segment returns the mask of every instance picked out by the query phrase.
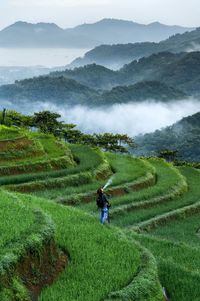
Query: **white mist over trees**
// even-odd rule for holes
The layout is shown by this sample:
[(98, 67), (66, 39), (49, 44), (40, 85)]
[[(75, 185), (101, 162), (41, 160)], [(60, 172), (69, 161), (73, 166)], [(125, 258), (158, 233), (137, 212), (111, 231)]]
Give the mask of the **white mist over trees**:
[(47, 103), (44, 104), (40, 103), (37, 107), (30, 109), (32, 110), (40, 108), (40, 110), (46, 109), (50, 109), (61, 114), (62, 118), (65, 122), (77, 124), (79, 129), (87, 133), (101, 133), (105, 132), (122, 133), (126, 133), (130, 136), (152, 132), (156, 130), (172, 124), (184, 117), (200, 111), (200, 102), (195, 100), (188, 100), (178, 101), (166, 104), (159, 102), (148, 102), (129, 104), (115, 105), (107, 107), (93, 108), (85, 106), (63, 107), (58, 106)]

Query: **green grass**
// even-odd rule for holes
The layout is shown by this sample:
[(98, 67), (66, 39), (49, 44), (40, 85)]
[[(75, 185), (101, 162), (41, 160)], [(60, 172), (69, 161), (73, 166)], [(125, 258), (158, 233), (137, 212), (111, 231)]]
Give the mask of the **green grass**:
[(19, 128), (12, 127), (8, 127), (3, 125), (0, 125), (0, 140), (9, 140), (18, 138), (23, 136), (22, 130), (21, 132), (19, 129)]
[(136, 239), (144, 246), (150, 250), (155, 257), (158, 264), (159, 273), (159, 277), (162, 284), (166, 288), (170, 295), (170, 301), (186, 301), (190, 300), (195, 301), (199, 301), (200, 291), (199, 283), (200, 279), (200, 249), (196, 247), (192, 247), (184, 243), (180, 242), (181, 243), (174, 242), (164, 239), (153, 237), (149, 235), (137, 234), (129, 232), (127, 237)]
[[(104, 157), (103, 154), (99, 152), (99, 150), (92, 149), (87, 146), (83, 145), (69, 145), (69, 147), (75, 160), (78, 164), (76, 166), (72, 168), (68, 168), (68, 170), (66, 170), (66, 175), (78, 174), (79, 173), (87, 171), (91, 171), (94, 175), (97, 168), (102, 165), (104, 161)], [(89, 190), (96, 189), (99, 185), (100, 184), (104, 183), (104, 181), (98, 180), (98, 181), (94, 179), (94, 183), (91, 183), (79, 186), (73, 187), (67, 186), (58, 188), (57, 190), (55, 186), (54, 189), (48, 190), (42, 189), (44, 190), (40, 191), (34, 192), (34, 195), (41, 197), (44, 197), (50, 199), (57, 199), (62, 198), (69, 195), (70, 194), (76, 193), (85, 192)]]
[(59, 141), (56, 140), (54, 136), (42, 134), (40, 133), (33, 133), (31, 136), (36, 140), (38, 140), (42, 146), (43, 149), (48, 158), (57, 158), (63, 156), (67, 155), (66, 154), (70, 155), (70, 154), (67, 147), (63, 146), (65, 145)]
[[(161, 198), (167, 194), (173, 192), (175, 186), (176, 188), (181, 179), (177, 171), (173, 168), (169, 168), (169, 165), (161, 160), (152, 160), (151, 163), (156, 168), (157, 178), (157, 183), (153, 186), (142, 190), (137, 192), (133, 192), (123, 197), (111, 199), (112, 204), (112, 208), (111, 213), (112, 215), (112, 210), (118, 213), (112, 217), (112, 223), (116, 225), (121, 227), (125, 227), (134, 224), (143, 220), (145, 220), (145, 218), (156, 214), (156, 210), (158, 210), (162, 205), (153, 207), (154, 200), (156, 204), (156, 198)], [(124, 205), (134, 204), (138, 204), (142, 206), (142, 202), (148, 201), (153, 199), (151, 207), (153, 208), (136, 209), (128, 211)], [(118, 211), (119, 206), (119, 213)]]
[[(128, 236), (135, 238), (144, 246), (150, 250), (155, 257), (157, 261), (159, 269), (159, 274), (162, 285), (166, 287), (170, 295), (172, 301), (185, 301), (192, 300), (199, 301), (200, 291), (199, 283), (200, 277), (200, 247), (200, 238), (198, 235), (198, 231), (200, 227), (200, 216), (199, 209), (195, 210), (196, 204), (199, 204), (200, 190), (199, 184), (200, 176), (199, 171), (189, 167), (181, 167), (180, 170), (186, 178), (189, 186), (188, 192), (166, 204), (155, 209), (147, 218), (145, 229), (148, 228), (149, 234), (136, 234), (129, 229)], [(153, 218), (153, 212), (156, 217), (154, 223), (154, 219), (148, 221), (148, 217)], [(162, 224), (158, 223), (159, 219), (163, 219)], [(190, 207), (192, 208), (191, 213), (188, 211)], [(169, 218), (171, 214), (173, 218)], [(151, 213), (151, 210), (146, 210)], [(166, 214), (166, 220), (164, 218)]]
[(70, 255), (71, 260), (69, 265), (66, 270), (62, 273), (57, 281), (50, 287), (43, 291), (39, 299), (40, 301), (54, 300), (67, 301), (65, 300), (98, 301), (105, 298), (109, 293), (127, 285), (132, 281), (137, 272), (140, 262), (140, 253), (135, 244), (128, 242), (125, 238), (120, 238), (114, 230), (106, 227), (102, 227), (95, 219), (84, 213), (76, 209), (62, 206), (46, 200), (23, 195), (25, 196), (20, 196), (24, 203), (29, 206), (39, 207), (45, 212), (51, 215), (56, 227), (56, 242), (62, 249), (67, 251)]
[(174, 221), (169, 224), (165, 226), (162, 226), (157, 229), (153, 232), (153, 235), (161, 237), (165, 237), (168, 239), (178, 242), (184, 242), (190, 245), (196, 245), (200, 248), (200, 235), (198, 232), (200, 229), (200, 214), (199, 214), (188, 217), (183, 220)]
[(106, 156), (115, 174), (115, 175), (111, 184), (110, 187), (127, 183), (133, 182), (139, 179), (140, 178), (145, 177), (148, 172), (151, 173), (155, 173), (155, 171), (151, 164), (150, 164), (146, 161), (136, 158), (134, 158), (128, 155), (120, 155), (109, 153), (107, 153)]
[[(10, 147), (8, 151), (2, 152), (1, 162), (0, 166), (9, 166), (27, 164), (32, 164), (39, 161), (43, 160), (43, 161), (65, 156), (71, 157), (71, 152), (67, 145), (55, 139), (55, 137), (51, 135), (46, 135), (39, 133), (24, 132), (25, 136), (24, 137), (24, 143), (17, 143), (17, 140), (13, 142), (16, 147)], [(28, 141), (30, 143), (27, 145)]]
[[(189, 185), (189, 190), (181, 196), (175, 198), (171, 201), (161, 205), (157, 208), (152, 213), (151, 210), (146, 210), (147, 214), (143, 213), (143, 219), (140, 220), (139, 227), (144, 228), (149, 228), (149, 232), (150, 231), (161, 226), (161, 225), (174, 220), (184, 218), (184, 217), (195, 213), (200, 211), (195, 208), (196, 202), (198, 205), (200, 194), (200, 189), (198, 188), (198, 184), (200, 179), (200, 175), (199, 171), (189, 167), (184, 168), (180, 168), (182, 172), (186, 178)], [(199, 209), (199, 204), (198, 207)]]
[[(142, 160), (128, 156), (122, 156), (110, 154), (106, 154), (106, 158), (107, 157), (112, 169), (115, 173), (112, 177), (112, 182), (107, 190), (118, 187), (121, 187), (124, 191), (125, 194), (131, 192), (131, 188), (128, 186), (134, 184), (139, 183), (141, 187), (139, 189), (146, 185), (151, 185), (148, 183), (146, 183), (146, 180), (149, 181), (149, 175), (152, 180), (154, 176), (154, 169), (150, 164), (146, 163)], [(78, 202), (80, 208), (91, 213), (96, 213), (96, 203), (95, 201), (96, 197), (94, 193), (94, 201), (87, 204)], [(68, 196), (69, 194), (68, 201), (75, 196), (79, 193), (84, 193), (88, 192), (90, 195), (92, 187), (83, 186), (83, 189), (77, 190), (79, 191), (74, 190), (67, 193)], [(100, 187), (105, 185), (105, 182), (101, 181), (94, 185), (95, 190)], [(125, 174), (129, 182), (124, 182)], [(70, 192), (74, 193), (70, 197)], [(118, 199), (123, 199), (123, 196)]]
[(17, 263), (21, 256), (26, 254), (26, 249), (34, 251), (34, 248), (38, 248), (41, 244), (44, 238), (45, 240), (49, 234), (49, 232), (52, 237), (52, 223), (48, 224), (50, 220), (40, 211), (31, 209), (23, 204), (19, 199), (12, 194), (0, 190), (0, 221), (1, 219), (0, 228), (0, 277), (3, 277), (4, 271), (8, 271), (13, 265)]

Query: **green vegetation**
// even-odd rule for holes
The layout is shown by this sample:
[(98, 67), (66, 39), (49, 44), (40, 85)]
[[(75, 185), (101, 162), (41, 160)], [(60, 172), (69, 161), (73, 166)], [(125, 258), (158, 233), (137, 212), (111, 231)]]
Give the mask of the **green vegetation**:
[(23, 135), (19, 129), (13, 127), (9, 127), (9, 128), (6, 126), (1, 125), (0, 128), (0, 140), (7, 140), (20, 138)]
[(111, 210), (111, 216), (113, 216), (113, 223), (120, 226), (129, 226), (140, 221), (144, 219), (151, 214), (155, 214), (156, 210), (160, 210), (160, 207), (164, 206), (175, 198), (175, 196), (180, 195), (187, 190), (187, 186), (184, 178), (172, 167), (168, 164), (161, 160), (152, 159), (151, 161), (152, 165), (156, 168), (157, 179), (157, 183), (153, 186), (142, 190), (137, 192), (133, 192), (124, 197), (113, 199), (113, 213)]
[[(200, 175), (199, 171), (189, 167), (182, 167), (180, 170), (187, 180), (189, 188), (188, 192), (170, 202), (164, 207), (160, 206), (154, 210), (154, 215), (146, 216), (146, 221), (138, 224), (139, 231), (148, 231), (150, 235), (136, 234), (132, 231), (127, 232), (127, 235), (139, 241), (153, 253), (158, 263), (160, 280), (166, 287), (172, 300), (198, 300), (200, 294), (199, 287), (200, 271), (199, 260), (200, 252), (199, 245), (200, 241), (198, 236), (198, 232), (200, 228), (199, 217), (200, 207), (199, 200), (200, 192), (198, 182), (199, 184)], [(138, 231), (137, 227), (134, 228)]]
[[(73, 70), (69, 70), (53, 73), (46, 76), (37, 77), (16, 82), (15, 84), (2, 86), (0, 88), (0, 97), (7, 100), (22, 103), (27, 100), (36, 102), (41, 101), (51, 102), (59, 104), (82, 105), (96, 106), (134, 101), (157, 100), (165, 102), (181, 99), (185, 99), (189, 96), (197, 97), (200, 95), (199, 84), (199, 65), (200, 55), (198, 51), (188, 53), (186, 48), (182, 53), (173, 53), (173, 49), (165, 49), (164, 45), (158, 52), (148, 53), (142, 59), (140, 53), (134, 54), (128, 64), (118, 71), (113, 71), (94, 64)], [(132, 47), (141, 48), (141, 44)], [(132, 46), (128, 44), (128, 49)], [(35, 120), (38, 118), (36, 114)], [(146, 43), (147, 47), (150, 44)], [(133, 60), (136, 55), (136, 60)]]
[[(0, 299), (12, 301), (18, 296), (18, 301), (30, 301), (30, 292), (17, 268), (24, 256), (30, 253), (41, 254), (41, 250), (45, 250), (45, 241), (52, 242), (69, 256), (69, 264), (53, 284), (43, 290), (38, 300), (64, 300), (97, 301), (101, 300), (140, 301), (163, 301), (163, 294), (160, 283), (165, 287), (171, 301), (198, 301), (199, 295), (200, 266), (199, 262), (200, 254), (200, 225), (199, 221), (200, 209), (199, 170), (189, 166), (177, 167), (159, 158), (144, 159), (134, 158), (129, 155), (122, 155), (111, 153), (102, 153), (99, 149), (77, 144), (65, 144), (51, 135), (33, 133), (23, 130), (23, 139), (31, 140), (44, 153), (43, 157), (32, 156), (30, 164), (27, 157), (20, 160), (15, 159), (6, 166), (0, 164), (3, 176), (0, 177), (1, 188), (0, 195), (1, 218), (0, 261)], [(107, 226), (99, 224), (95, 199), (97, 188), (104, 185), (111, 178), (112, 182), (106, 190), (112, 205), (110, 210), (111, 224)], [(33, 193), (32, 195), (16, 193), (16, 191)], [(14, 142), (21, 138), (17, 131), (18, 139), (11, 135)], [(50, 262), (55, 263), (55, 254), (51, 258)], [(36, 276), (41, 273), (36, 269)], [(2, 145), (9, 142), (1, 141)], [(12, 170), (16, 172), (12, 176)]]
[[(106, 192), (111, 195), (116, 193), (125, 194), (133, 190), (137, 190), (154, 184), (155, 180), (154, 170), (151, 165), (139, 159), (130, 157), (129, 155), (124, 156), (116, 155), (109, 153), (105, 155), (114, 173), (112, 177), (112, 182), (108, 191)], [(43, 196), (51, 199), (55, 199), (59, 202), (66, 204), (80, 205), (82, 203), (81, 207), (85, 210), (92, 210), (96, 211), (96, 205), (94, 201), (96, 197), (96, 190), (100, 187), (105, 185), (105, 180), (100, 179), (100, 180), (95, 181), (91, 184), (83, 185), (80, 187), (75, 188), (69, 187), (58, 191), (57, 189), (51, 192), (46, 192), (46, 191), (37, 193), (36, 195)], [(88, 203), (87, 205), (84, 203)]]
[[(71, 208), (61, 206), (43, 199), (35, 198), (28, 196), (19, 196), (26, 205), (42, 208), (42, 210), (51, 215), (56, 226), (56, 241), (62, 249), (69, 251), (71, 259), (70, 265), (68, 267), (54, 284), (43, 292), (39, 300), (46, 300), (50, 298), (62, 300), (99, 300), (106, 297), (111, 291), (115, 291), (124, 286), (128, 285), (134, 278), (138, 272), (138, 267), (141, 261), (139, 249), (134, 242), (130, 242), (118, 232), (112, 228), (107, 227), (103, 228), (96, 220), (85, 213)], [(156, 274), (154, 273), (157, 298), (155, 300), (161, 300), (161, 293)], [(148, 297), (147, 300), (154, 300), (150, 298), (155, 295), (155, 290), (153, 293), (148, 286), (146, 292)], [(147, 267), (145, 277), (150, 273), (151, 269)], [(136, 280), (132, 289), (138, 285)], [(107, 254), (102, 258), (102, 254)], [(117, 262), (116, 258), (121, 258)], [(107, 280), (105, 284), (105, 276)]]
[[(24, 205), (20, 199), (17, 196), (1, 190), (0, 193), (0, 215), (1, 221), (0, 228), (1, 232), (0, 247), (0, 281), (1, 285), (0, 296), (1, 300), (19, 300), (27, 301), (30, 300), (29, 294), (23, 283), (27, 283), (29, 279), (22, 279), (23, 275), (20, 275), (20, 269), (19, 267), (21, 260), (27, 256), (27, 254), (39, 254), (43, 248), (45, 244), (52, 240), (54, 235), (54, 226), (50, 218), (37, 208), (33, 209)], [(28, 266), (28, 262), (26, 266)]]
[(199, 162), (200, 160), (199, 147), (200, 149), (200, 112), (193, 115), (185, 118), (180, 121), (169, 127), (167, 127), (161, 130), (158, 130), (153, 133), (142, 136), (136, 137), (135, 139), (139, 149), (132, 151), (140, 155), (152, 156), (157, 155), (163, 150), (169, 148), (174, 151), (178, 151), (177, 154), (177, 160), (186, 160), (192, 162)]

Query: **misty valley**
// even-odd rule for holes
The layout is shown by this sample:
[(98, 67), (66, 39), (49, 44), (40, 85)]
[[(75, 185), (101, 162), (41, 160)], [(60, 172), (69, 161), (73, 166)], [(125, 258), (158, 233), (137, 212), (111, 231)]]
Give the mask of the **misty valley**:
[[(52, 23), (32, 23), (19, 21), (0, 30), (0, 231), (1, 235), (0, 252), (0, 301), (195, 301), (200, 301), (200, 185), (200, 28), (168, 25), (157, 22), (145, 24), (115, 19), (106, 18), (94, 23), (87, 23), (70, 28), (64, 28)], [(78, 2), (70, 5), (70, 10), (80, 6)]]

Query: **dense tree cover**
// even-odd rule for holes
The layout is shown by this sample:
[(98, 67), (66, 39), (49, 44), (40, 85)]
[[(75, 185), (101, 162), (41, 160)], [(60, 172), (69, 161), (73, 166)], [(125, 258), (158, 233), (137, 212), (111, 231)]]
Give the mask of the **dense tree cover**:
[(185, 94), (181, 91), (175, 88), (167, 86), (167, 85), (162, 83), (158, 81), (142, 81), (144, 82), (139, 82), (133, 85), (125, 86), (119, 86), (114, 88), (110, 91), (103, 93), (103, 94), (101, 98), (101, 103), (107, 104), (120, 103), (127, 103), (133, 101), (137, 102), (138, 101), (151, 100), (164, 101), (168, 101), (182, 99), (186, 97), (186, 94)]
[(183, 53), (183, 52), (176, 54), (168, 52), (163, 52), (156, 54), (154, 54), (148, 57), (144, 57), (139, 60), (135, 60), (130, 63), (125, 65), (121, 70), (115, 72), (104, 67), (93, 64), (83, 67), (77, 68), (74, 70), (68, 70), (61, 72), (52, 73), (51, 76), (57, 76), (61, 75), (70, 78), (70, 77), (83, 84), (96, 89), (110, 89), (113, 87), (131, 85), (143, 81), (150, 81), (154, 80), (159, 81), (169, 86), (172, 86), (190, 95), (200, 94), (200, 88), (199, 84), (200, 80), (200, 52)]
[(9, 126), (29, 127), (33, 126), (33, 120), (32, 116), (24, 115), (16, 111), (12, 110), (8, 110), (8, 112), (4, 107), (3, 111), (0, 112), (0, 124), (3, 124)]
[[(23, 83), (21, 86), (21, 82), (14, 85), (9, 85), (0, 87), (0, 98), (8, 99), (14, 103), (21, 104), (28, 103), (30, 100), (36, 102), (51, 102), (61, 105), (78, 105), (76, 104), (92, 106), (110, 105), (120, 103), (124, 103), (150, 100), (167, 101), (181, 99), (185, 98), (187, 95), (178, 89), (171, 87), (157, 81), (145, 81), (137, 83), (133, 85), (125, 86), (119, 86), (114, 88), (110, 91), (96, 91), (86, 87), (78, 83), (74, 85), (74, 81), (70, 79), (42, 77), (37, 79), (27, 80), (29, 84)], [(71, 83), (67, 81), (72, 81), (73, 87), (69, 85)], [(68, 82), (70, 89), (65, 84), (66, 82)], [(30, 88), (29, 81), (32, 83)], [(62, 85), (63, 81), (64, 85)]]
[(63, 76), (66, 78), (74, 79), (75, 80), (82, 84), (95, 89), (108, 89), (118, 84), (119, 80), (119, 78), (118, 73), (114, 71), (99, 65), (93, 64), (89, 65), (87, 65), (83, 67), (77, 68), (73, 70), (67, 69), (64, 71), (59, 71), (50, 73), (50, 76), (55, 77)]
[[(19, 81), (12, 85), (0, 86), (0, 98), (19, 103), (27, 102), (31, 100), (35, 102), (40, 101), (53, 102), (53, 103), (74, 105), (78, 104), (91, 105), (102, 105), (120, 103), (125, 103), (133, 101), (144, 101), (149, 99), (161, 101), (167, 101), (186, 98), (188, 96), (200, 97), (200, 52), (173, 54), (165, 51), (164, 53), (154, 54), (147, 58), (143, 58), (126, 65), (119, 71), (113, 71), (94, 64), (72, 70), (51, 73), (49, 76), (42, 76), (30, 79)], [(103, 90), (102, 87), (109, 90)]]
[(136, 143), (138, 146), (134, 153), (141, 155), (152, 156), (156, 155), (160, 155), (160, 152), (167, 150), (174, 151), (178, 151), (176, 154), (178, 160), (184, 160), (194, 162), (199, 162), (200, 160), (200, 112), (193, 115), (185, 118), (173, 125), (165, 128), (161, 130), (158, 130), (153, 133), (143, 135), (135, 138)]
[(94, 98), (98, 97), (98, 92), (79, 83), (71, 79), (64, 78), (63, 76), (54, 78), (49, 76), (40, 76), (32, 79), (28, 79), (20, 81), (16, 81), (15, 84), (7, 85), (0, 87), (0, 98), (7, 99), (11, 101), (22, 101), (26, 102), (27, 100), (38, 101), (55, 101), (58, 103), (79, 104), (87, 102)]

